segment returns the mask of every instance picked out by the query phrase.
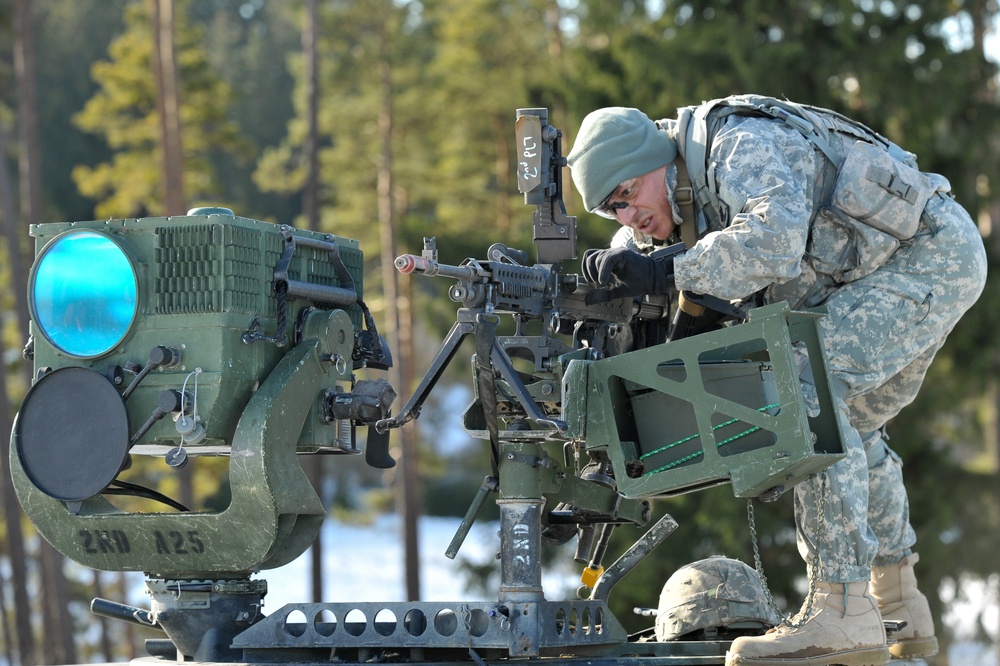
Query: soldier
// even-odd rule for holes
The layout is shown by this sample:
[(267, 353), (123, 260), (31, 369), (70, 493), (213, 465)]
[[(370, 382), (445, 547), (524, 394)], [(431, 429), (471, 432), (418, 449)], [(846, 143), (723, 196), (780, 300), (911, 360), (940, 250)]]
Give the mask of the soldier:
[[(927, 600), (917, 587), (913, 566), (917, 561), (899, 457), (887, 445), (884, 425), (914, 398), (930, 363), (963, 313), (975, 302), (985, 285), (986, 261), (981, 235), (965, 210), (952, 197), (945, 177), (918, 172), (915, 157), (863, 126), (830, 111), (757, 96), (739, 96), (680, 109), (677, 118), (654, 122), (637, 109), (616, 107), (597, 110), (585, 117), (567, 163), (587, 209), (621, 224), (609, 249), (588, 250), (581, 270), (606, 298), (681, 290), (731, 300), (786, 301), (794, 308), (827, 307), (821, 328), (845, 440), (846, 458), (794, 488), (798, 549), (806, 562), (814, 598), (796, 617), (764, 635), (736, 638), (727, 655), (727, 666), (758, 664), (885, 664), (893, 656), (909, 658), (936, 654), (937, 644)], [(656, 246), (682, 239), (688, 248), (674, 258), (654, 260), (645, 254)], [(812, 378), (804, 362), (800, 382), (808, 410), (818, 410)], [(888, 647), (882, 619), (908, 622)]]

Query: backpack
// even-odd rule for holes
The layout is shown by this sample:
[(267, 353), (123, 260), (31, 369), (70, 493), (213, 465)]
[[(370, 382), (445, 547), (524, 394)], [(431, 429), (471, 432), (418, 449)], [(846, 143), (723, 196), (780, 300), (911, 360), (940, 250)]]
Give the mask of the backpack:
[[(768, 118), (779, 121), (802, 134), (814, 147), (825, 155), (831, 174), (819, 199), (822, 212), (836, 224), (850, 227), (859, 224), (871, 227), (897, 241), (911, 239), (916, 232), (924, 206), (933, 192), (951, 189), (943, 177), (932, 178), (918, 171), (915, 156), (864, 125), (831, 110), (758, 95), (743, 95), (719, 99), (680, 109), (678, 118), (656, 121), (659, 127), (668, 129), (675, 135), (682, 160), (677, 160), (678, 182), (675, 195), (683, 220), (694, 224), (680, 224), (681, 239), (689, 248), (710, 229), (721, 229), (724, 225), (719, 213), (721, 207), (715, 180), (709, 176), (709, 158), (713, 139), (730, 115)], [(844, 136), (854, 140), (853, 146), (844, 152)], [(851, 228), (851, 234), (856, 236), (858, 230)]]

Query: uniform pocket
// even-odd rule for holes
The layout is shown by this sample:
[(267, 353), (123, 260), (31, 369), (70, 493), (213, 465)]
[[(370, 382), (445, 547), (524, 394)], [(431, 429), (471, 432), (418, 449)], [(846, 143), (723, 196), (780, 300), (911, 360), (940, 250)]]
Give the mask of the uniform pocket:
[(883, 265), (899, 247), (900, 241), (891, 235), (848, 216), (835, 208), (827, 206), (821, 209), (812, 223), (806, 254), (816, 272), (828, 275), (841, 284), (852, 282), (868, 275)]
[(888, 272), (845, 287), (828, 301), (829, 321), (821, 324), (825, 329), (824, 341), (830, 354), (849, 361), (850, 366), (864, 373), (889, 373), (875, 383), (880, 384), (919, 354), (927, 345), (926, 329), (924, 324), (929, 308), (931, 289), (922, 280), (914, 280), (903, 274)]
[(919, 225), (920, 217), (928, 200), (937, 188), (925, 174), (893, 158), (881, 147), (860, 140), (850, 148), (840, 169), (831, 198), (831, 204), (847, 216), (903, 241), (913, 237)]

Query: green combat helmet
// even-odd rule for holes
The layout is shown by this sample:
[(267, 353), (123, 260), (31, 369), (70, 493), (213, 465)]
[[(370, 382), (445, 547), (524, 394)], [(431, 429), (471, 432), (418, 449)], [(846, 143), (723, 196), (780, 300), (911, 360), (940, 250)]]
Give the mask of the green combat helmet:
[(759, 576), (752, 568), (740, 561), (721, 556), (715, 556), (680, 567), (665, 583), (660, 596), (655, 628), (657, 640), (661, 642), (682, 638), (711, 640), (738, 635), (762, 633), (780, 622), (778, 614), (768, 604), (766, 592)]

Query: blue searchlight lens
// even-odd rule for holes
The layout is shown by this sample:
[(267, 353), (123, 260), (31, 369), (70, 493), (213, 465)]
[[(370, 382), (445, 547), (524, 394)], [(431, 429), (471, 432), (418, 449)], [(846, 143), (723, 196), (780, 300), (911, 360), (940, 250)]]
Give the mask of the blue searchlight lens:
[(138, 300), (138, 282), (132, 263), (121, 247), (108, 236), (90, 231), (72, 231), (54, 240), (43, 252), (36, 264), (31, 287), (31, 300), (35, 321), (44, 335), (55, 347), (69, 355), (80, 357), (96, 357), (111, 351), (125, 337), (136, 317)]

